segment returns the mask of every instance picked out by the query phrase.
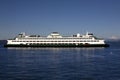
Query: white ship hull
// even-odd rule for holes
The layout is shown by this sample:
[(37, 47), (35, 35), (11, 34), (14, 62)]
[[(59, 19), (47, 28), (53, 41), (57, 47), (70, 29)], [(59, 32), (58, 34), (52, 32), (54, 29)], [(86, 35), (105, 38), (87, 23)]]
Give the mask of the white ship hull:
[(78, 34), (73, 36), (68, 37), (64, 37), (57, 33), (57, 32), (53, 32), (55, 33), (52, 33), (46, 37), (36, 36), (37, 35), (31, 36), (26, 36), (25, 34), (21, 34), (14, 39), (10, 40), (7, 40), (7, 45), (6, 43), (5, 47), (108, 47), (109, 45), (105, 43), (103, 39), (99, 39), (93, 36), (93, 34), (89, 34), (87, 33), (86, 35), (82, 35)]

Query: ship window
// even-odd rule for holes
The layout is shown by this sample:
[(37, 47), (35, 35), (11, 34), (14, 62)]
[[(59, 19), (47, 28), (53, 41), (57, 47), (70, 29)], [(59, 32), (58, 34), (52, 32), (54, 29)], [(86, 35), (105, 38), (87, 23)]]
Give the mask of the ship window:
[(14, 42), (13, 40), (12, 42)]

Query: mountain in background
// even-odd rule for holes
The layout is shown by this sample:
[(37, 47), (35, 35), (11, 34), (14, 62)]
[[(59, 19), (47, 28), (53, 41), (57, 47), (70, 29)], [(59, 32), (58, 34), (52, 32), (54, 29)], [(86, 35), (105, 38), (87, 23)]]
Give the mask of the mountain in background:
[(114, 36), (112, 36), (106, 39), (108, 41), (120, 41), (120, 37)]

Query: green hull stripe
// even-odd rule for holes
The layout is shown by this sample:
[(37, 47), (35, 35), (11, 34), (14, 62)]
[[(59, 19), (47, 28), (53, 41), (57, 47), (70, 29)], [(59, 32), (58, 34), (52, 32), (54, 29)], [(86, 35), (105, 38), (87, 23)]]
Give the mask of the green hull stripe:
[(18, 45), (14, 45), (6, 44), (8, 45), (4, 45), (4, 47), (109, 47), (109, 45), (107, 44), (83, 44), (85, 45), (81, 44), (38, 44), (24, 45), (25, 44)]

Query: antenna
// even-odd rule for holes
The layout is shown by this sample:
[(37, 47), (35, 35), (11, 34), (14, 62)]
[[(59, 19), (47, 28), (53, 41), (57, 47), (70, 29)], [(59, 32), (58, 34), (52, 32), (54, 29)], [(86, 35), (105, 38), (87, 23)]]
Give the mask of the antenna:
[(87, 36), (89, 32), (86, 30), (86, 34)]

